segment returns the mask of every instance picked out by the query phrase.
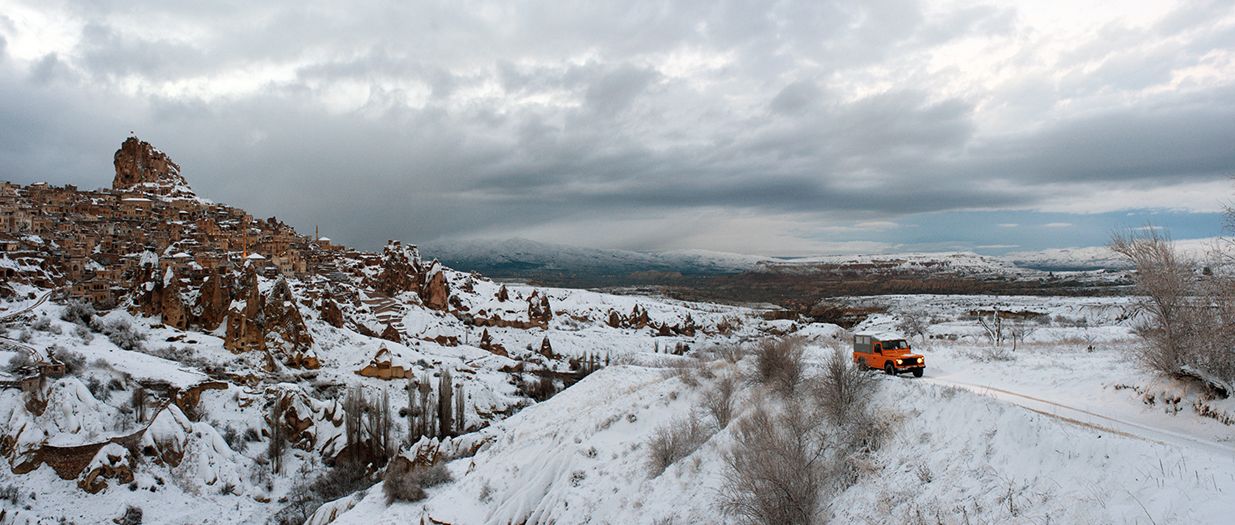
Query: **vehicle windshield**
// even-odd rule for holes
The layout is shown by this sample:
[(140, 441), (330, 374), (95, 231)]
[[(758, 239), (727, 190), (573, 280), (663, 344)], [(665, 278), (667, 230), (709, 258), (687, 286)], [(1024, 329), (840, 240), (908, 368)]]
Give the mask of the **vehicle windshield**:
[(887, 341), (882, 341), (882, 347), (884, 350), (907, 349), (909, 348), (908, 344), (903, 340), (891, 340)]

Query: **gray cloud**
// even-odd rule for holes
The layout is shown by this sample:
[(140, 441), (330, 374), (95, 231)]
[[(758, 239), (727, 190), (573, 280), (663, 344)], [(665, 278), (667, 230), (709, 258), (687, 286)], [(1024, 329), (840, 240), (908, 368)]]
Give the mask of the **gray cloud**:
[(1036, 55), (1030, 39), (991, 68), (991, 82), (957, 83), (970, 65), (962, 61), (938, 69), (924, 65), (965, 39), (1036, 38), (1013, 9), (985, 6), (948, 10), (908, 0), (874, 2), (715, 3), (488, 4), (461, 11), (444, 4), (405, 3), (374, 10), (315, 2), (224, 6), (166, 3), (74, 3), (55, 15), (77, 23), (79, 40), (34, 56), (13, 21), (0, 24), (0, 178), (106, 186), (111, 152), (131, 129), (171, 153), (201, 195), (310, 228), (316, 223), (337, 240), (371, 248), (388, 238), (416, 240), (554, 230), (564, 242), (663, 248), (671, 234), (713, 239), (719, 226), (690, 218), (719, 212), (753, 224), (795, 220), (805, 239), (818, 225), (855, 220), (891, 220), (906, 214), (981, 209), (1030, 210), (1064, 186), (1093, 193), (1095, 185), (1155, 187), (1222, 179), (1235, 169), (1235, 85), (1226, 77), (1162, 90), (1182, 69), (1205, 66), (1235, 40), (1231, 29), (1216, 22), (1232, 10), (1221, 2), (1186, 6), (1147, 28), (1111, 21), (1097, 35), (1054, 58)]

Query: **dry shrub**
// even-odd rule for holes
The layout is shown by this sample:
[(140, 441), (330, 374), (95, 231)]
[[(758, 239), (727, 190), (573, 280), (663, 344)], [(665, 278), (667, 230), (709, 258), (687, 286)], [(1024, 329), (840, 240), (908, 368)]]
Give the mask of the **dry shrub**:
[(707, 428), (693, 414), (684, 418), (673, 421), (657, 430), (649, 444), (649, 473), (651, 477), (656, 477), (663, 473), (669, 466), (691, 454), (710, 438), (711, 434)]
[(443, 463), (438, 463), (431, 466), (413, 466), (410, 461), (400, 459), (392, 462), (388, 468), (384, 477), (383, 490), (389, 505), (397, 501), (411, 502), (423, 500), (427, 495), (424, 489), (453, 481), (453, 477)]
[(755, 351), (755, 378), (757, 382), (768, 387), (784, 396), (792, 395), (802, 381), (804, 373), (803, 353), (804, 349), (804, 342), (801, 338), (791, 337), (774, 338), (765, 340), (758, 345)]
[(1169, 376), (1199, 380), (1223, 396), (1229, 395), (1235, 382), (1235, 359), (1231, 358), (1230, 341), (1235, 338), (1235, 279), (1216, 275), (1193, 276), (1191, 265), (1178, 257), (1169, 238), (1155, 229), (1149, 228), (1138, 234), (1130, 233), (1114, 235), (1110, 244), (1112, 250), (1130, 260), (1136, 267), (1135, 279), (1138, 290), (1145, 298), (1136, 306), (1145, 319), (1137, 333), (1146, 341), (1136, 349), (1135, 357), (1145, 367)]
[(815, 393), (818, 399), (818, 405), (827, 419), (837, 425), (845, 425), (867, 411), (870, 396), (876, 387), (874, 376), (853, 363), (849, 353), (839, 347), (833, 347), (817, 380), (811, 382), (816, 386)]
[(737, 422), (733, 446), (725, 455), (726, 470), (720, 496), (722, 510), (739, 521), (753, 524), (804, 525), (816, 522), (821, 508), (821, 498), (829, 477), (827, 432), (800, 402), (786, 399), (785, 407), (776, 412), (764, 402), (757, 402), (749, 414)]
[(719, 378), (707, 393), (703, 401), (703, 405), (708, 414), (712, 416), (717, 427), (722, 429), (727, 427), (735, 409), (735, 396), (739, 382), (733, 373), (726, 372)]

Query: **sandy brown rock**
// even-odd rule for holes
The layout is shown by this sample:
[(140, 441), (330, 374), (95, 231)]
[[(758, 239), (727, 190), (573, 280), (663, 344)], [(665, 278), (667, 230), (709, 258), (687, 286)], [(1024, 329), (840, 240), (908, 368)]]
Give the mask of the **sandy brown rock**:
[(180, 174), (180, 167), (165, 154), (147, 142), (141, 141), (135, 137), (128, 137), (114, 155), (115, 176), (113, 182), (113, 190), (134, 190), (166, 196), (183, 197), (194, 197), (188, 183)]
[(420, 288), (421, 299), (426, 307), (441, 311), (447, 310), (449, 303), (449, 298), (450, 290), (441, 264), (435, 260), (430, 266), (429, 270), (425, 273), (424, 281)]

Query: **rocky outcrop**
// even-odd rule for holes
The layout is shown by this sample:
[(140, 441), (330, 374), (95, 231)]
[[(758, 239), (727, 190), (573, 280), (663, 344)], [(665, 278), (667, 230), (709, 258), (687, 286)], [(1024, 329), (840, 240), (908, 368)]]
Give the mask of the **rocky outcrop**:
[(381, 270), (375, 279), (368, 283), (370, 287), (388, 296), (393, 297), (403, 292), (412, 291), (420, 292), (420, 288), (422, 268), (417, 247), (413, 245), (403, 245), (400, 241), (387, 241), (382, 255)]
[(95, 494), (108, 487), (108, 480), (114, 480), (119, 484), (131, 483), (134, 479), (133, 470), (133, 460), (127, 448), (114, 443), (110, 443), (100, 449), (85, 470), (84, 475), (78, 480), (78, 486), (88, 493)]
[(230, 301), (230, 287), (221, 272), (216, 267), (202, 285), (194, 308), (197, 318), (197, 323), (204, 331), (213, 331), (218, 328), (227, 315), (227, 311)]
[(343, 328), (346, 324), (341, 310), (335, 301), (329, 298), (324, 298), (321, 303), (320, 308), (321, 319), (328, 324), (336, 328)]
[(547, 335), (542, 340), (538, 353), (542, 356), (548, 359), (556, 359), (560, 357), (555, 353)]
[(114, 154), (115, 176), (113, 182), (113, 190), (134, 190), (169, 197), (196, 198), (186, 180), (180, 175), (180, 167), (165, 154), (150, 144), (135, 137), (129, 137)]
[(181, 298), (181, 283), (170, 266), (164, 278), (160, 304), (161, 316), (163, 324), (183, 331), (189, 327), (189, 321), (188, 310)]
[(552, 310), (547, 295), (541, 294), (538, 290), (532, 292), (528, 299), (528, 317), (531, 322), (542, 327), (546, 327), (553, 316)]
[(312, 349), (313, 340), (297, 306), (297, 302), (286, 279), (280, 277), (265, 301), (264, 318), (266, 331), (265, 336), (268, 348), (283, 358), (284, 363), (290, 366), (314, 369), (319, 368), (319, 363)]
[(248, 264), (243, 271), (236, 300), (228, 310), (224, 347), (235, 353), (265, 350), (264, 326), (262, 297), (258, 285), (258, 279), (254, 267)]
[(286, 280), (281, 277), (274, 285), (267, 297), (263, 297), (258, 287), (258, 280), (255, 269), (251, 266), (246, 266), (241, 282), (237, 301), (229, 311), (224, 347), (236, 353), (252, 351), (267, 351), (276, 356), (287, 366), (314, 369), (321, 365), (312, 349), (313, 340), (297, 307), (295, 298)]
[(393, 324), (387, 324), (383, 330), (379, 337), (388, 341), (399, 343), (402, 343), (402, 337), (400, 333)]
[(402, 366), (393, 365), (391, 352), (383, 345), (377, 352), (369, 364), (360, 370), (356, 371), (358, 375), (386, 380), (411, 378), (414, 374), (412, 370), (406, 369)]
[(505, 285), (503, 283), (496, 294), (496, 299), (501, 302), (505, 302), (509, 300), (509, 293)]
[(170, 266), (165, 273), (160, 276), (158, 259), (149, 253), (150, 257), (142, 264), (140, 271), (140, 278), (135, 281), (137, 285), (133, 291), (132, 298), (133, 312), (150, 317), (158, 316), (165, 325), (181, 330), (187, 329), (190, 325), (190, 312), (182, 299), (180, 281)]
[(450, 290), (442, 266), (438, 261), (434, 260), (429, 269), (425, 274), (420, 289), (420, 294), (423, 304), (429, 308), (441, 311), (448, 310)]
[(510, 357), (504, 346), (494, 341), (486, 328), (482, 333), (482, 335), (478, 347), (491, 353), (504, 357)]

